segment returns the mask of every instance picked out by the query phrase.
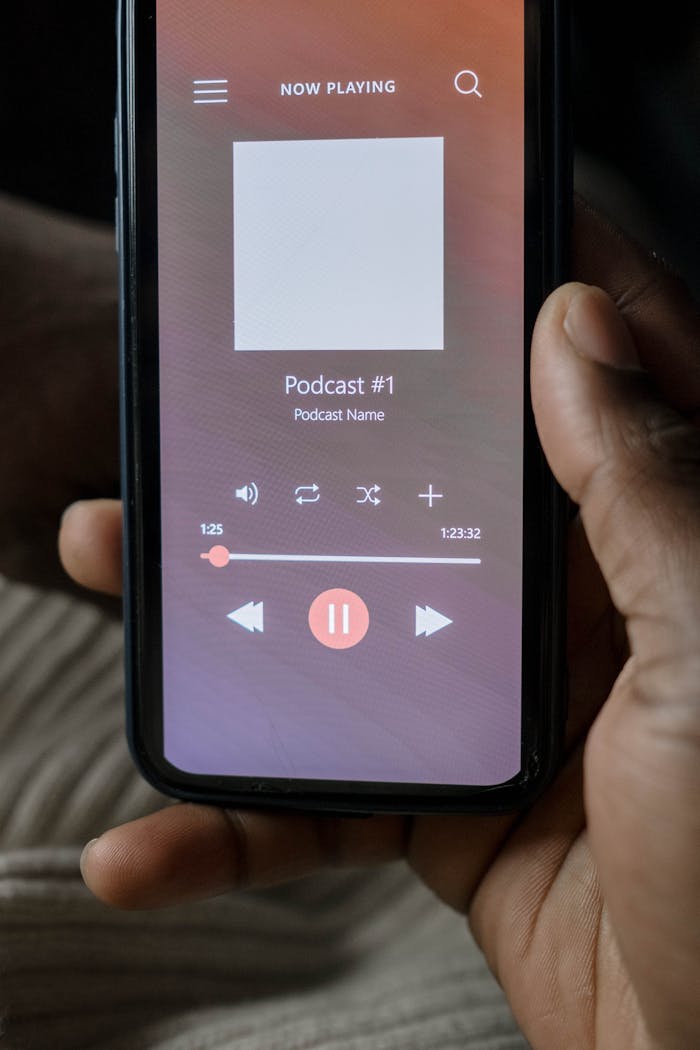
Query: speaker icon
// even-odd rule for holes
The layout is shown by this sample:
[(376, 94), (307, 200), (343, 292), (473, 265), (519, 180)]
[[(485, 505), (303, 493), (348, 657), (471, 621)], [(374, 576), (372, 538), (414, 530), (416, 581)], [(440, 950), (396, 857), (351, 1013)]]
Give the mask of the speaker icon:
[(259, 494), (258, 487), (254, 481), (235, 490), (235, 497), (254, 506), (258, 502)]

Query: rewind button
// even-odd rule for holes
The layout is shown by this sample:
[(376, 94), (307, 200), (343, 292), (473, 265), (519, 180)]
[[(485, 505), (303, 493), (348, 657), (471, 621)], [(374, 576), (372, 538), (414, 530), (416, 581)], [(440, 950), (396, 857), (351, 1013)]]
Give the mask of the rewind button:
[(263, 610), (263, 602), (256, 602), (251, 601), (227, 614), (227, 618), (232, 622), (242, 627), (251, 633), (258, 632), (262, 633), (264, 629)]

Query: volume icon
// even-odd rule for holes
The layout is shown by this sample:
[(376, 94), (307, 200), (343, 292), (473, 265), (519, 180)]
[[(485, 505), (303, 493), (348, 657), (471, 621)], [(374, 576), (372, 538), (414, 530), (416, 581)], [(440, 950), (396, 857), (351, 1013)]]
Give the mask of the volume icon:
[(258, 502), (259, 494), (258, 487), (254, 481), (235, 490), (235, 498), (254, 505)]

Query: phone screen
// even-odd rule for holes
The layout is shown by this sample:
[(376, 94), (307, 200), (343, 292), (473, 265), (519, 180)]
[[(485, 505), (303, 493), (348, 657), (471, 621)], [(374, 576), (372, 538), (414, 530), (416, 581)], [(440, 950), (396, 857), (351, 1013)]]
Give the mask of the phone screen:
[(521, 770), (524, 303), (524, 4), (519, 0), (157, 0), (157, 197), (164, 756), (181, 771), (208, 775), (427, 785), (497, 785)]

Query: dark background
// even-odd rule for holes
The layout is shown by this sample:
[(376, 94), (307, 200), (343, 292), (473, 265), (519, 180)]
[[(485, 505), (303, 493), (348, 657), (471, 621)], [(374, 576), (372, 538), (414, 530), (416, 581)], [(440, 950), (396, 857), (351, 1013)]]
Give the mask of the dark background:
[[(700, 253), (696, 252), (700, 188), (700, 7), (695, 0), (668, 0), (662, 5), (594, 0), (573, 0), (573, 58), (574, 110), (579, 189), (683, 273), (700, 298)], [(112, 221), (114, 196), (112, 134), (115, 88), (115, 10), (111, 2), (66, 4), (57, 0), (40, 0), (31, 4), (6, 4), (3, 13), (0, 109), (2, 140), (0, 189), (82, 215)]]

